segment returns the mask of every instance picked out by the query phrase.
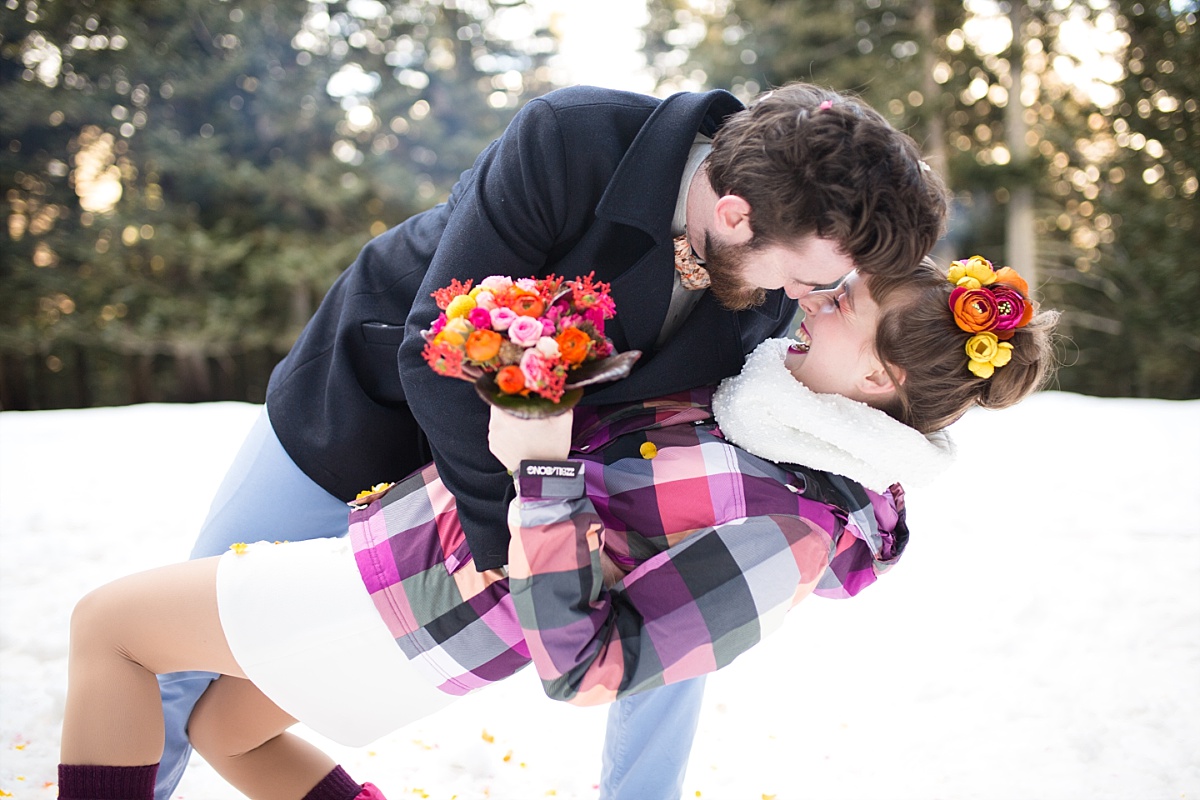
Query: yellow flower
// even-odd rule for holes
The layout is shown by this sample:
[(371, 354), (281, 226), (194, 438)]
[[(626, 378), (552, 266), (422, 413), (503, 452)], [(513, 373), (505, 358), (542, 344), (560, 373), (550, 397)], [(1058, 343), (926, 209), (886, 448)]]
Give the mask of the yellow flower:
[(972, 373), (981, 378), (988, 379), (993, 375), (995, 368), (1004, 366), (1011, 360), (1012, 352), (1012, 345), (1007, 342), (1000, 342), (995, 334), (990, 332), (982, 332), (974, 335), (967, 342), (965, 349), (969, 359), (968, 368)]
[(239, 556), (243, 555), (247, 552), (249, 545), (243, 542), (240, 542), (231, 544), (229, 549)]
[(450, 319), (434, 339), (435, 343), (443, 343), (453, 347), (464, 347), (468, 337), (474, 329), (466, 319), (460, 317)]
[(996, 276), (991, 263), (978, 254), (968, 259), (952, 262), (948, 274), (949, 280), (956, 285), (972, 289), (977, 289), (995, 282)]
[(385, 491), (393, 485), (392, 483), (385, 482), (373, 485), (370, 489), (360, 491), (356, 496), (356, 501), (360, 500), (371, 495)]
[(469, 312), (475, 308), (477, 304), (474, 298), (469, 295), (459, 295), (452, 300), (444, 311), (448, 319), (452, 320), (456, 318), (465, 317)]
[(648, 441), (641, 444), (639, 448), (639, 452), (644, 459), (653, 459), (658, 453), (657, 447), (651, 442)]

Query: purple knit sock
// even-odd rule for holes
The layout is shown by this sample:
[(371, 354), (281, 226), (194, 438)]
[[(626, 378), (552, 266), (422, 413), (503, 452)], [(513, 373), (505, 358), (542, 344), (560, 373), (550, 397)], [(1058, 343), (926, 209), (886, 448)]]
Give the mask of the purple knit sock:
[(306, 794), (302, 800), (354, 800), (362, 790), (362, 786), (356, 782), (338, 765), (329, 773), (311, 790)]
[(155, 781), (158, 764), (139, 766), (60, 765), (58, 769), (59, 781), (59, 800), (153, 800)]

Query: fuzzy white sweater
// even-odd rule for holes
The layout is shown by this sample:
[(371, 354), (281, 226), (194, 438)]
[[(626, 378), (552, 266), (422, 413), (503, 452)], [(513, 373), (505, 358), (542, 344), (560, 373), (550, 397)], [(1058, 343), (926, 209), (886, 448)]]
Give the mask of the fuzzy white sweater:
[(953, 443), (944, 431), (925, 436), (882, 412), (845, 396), (814, 393), (798, 381), (785, 366), (789, 339), (772, 339), (764, 342), (750, 354), (740, 374), (722, 381), (713, 398), (713, 410), (726, 439), (748, 451), (773, 462), (792, 463), (844, 476), (880, 493), (897, 481), (908, 488), (925, 484), (949, 467), (955, 457)]

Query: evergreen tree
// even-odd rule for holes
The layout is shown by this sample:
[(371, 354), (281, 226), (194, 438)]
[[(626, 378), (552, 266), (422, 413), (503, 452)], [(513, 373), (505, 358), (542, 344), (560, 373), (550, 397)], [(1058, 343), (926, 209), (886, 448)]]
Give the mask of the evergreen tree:
[[(651, 0), (646, 52), (664, 88), (727, 87), (747, 100), (759, 91), (790, 80), (806, 80), (858, 93), (900, 128), (912, 134), (946, 176), (955, 196), (949, 236), (937, 255), (943, 258), (977, 253), (1007, 264), (1004, 217), (1016, 187), (1034, 188), (1035, 284), (1051, 305), (1067, 310), (1061, 388), (1096, 393), (1188, 397), (1200, 396), (1195, 271), (1189, 268), (1182, 247), (1195, 238), (1197, 68), (1194, 0), (1074, 4), (1030, 0), (1019, 7), (1018, 48), (1011, 49), (1008, 13), (945, 0), (838, 0), (832, 3), (761, 0)], [(1082, 33), (1100, 42), (1092, 56), (1109, 69), (1100, 79), (1087, 75), (1082, 56), (1071, 49)], [(1115, 78), (1123, 98), (1110, 110), (1093, 84)], [(1021, 58), (1022, 86), (1014, 86), (1014, 58)]]
[(1068, 331), (1079, 350), (1079, 363), (1064, 382), (1065, 387), (1093, 393), (1174, 398), (1200, 398), (1200, 276), (1192, 263), (1200, 225), (1195, 206), (1200, 170), (1200, 40), (1196, 30), (1197, 3), (1121, 1), (1121, 29), (1129, 39), (1123, 53), (1124, 73), (1113, 108), (1090, 119), (1094, 132), (1090, 146), (1069, 164), (1062, 177), (1087, 193), (1069, 207), (1063, 221), (1072, 229), (1077, 253), (1076, 261), (1063, 271), (1062, 294), (1074, 312), (1067, 317)]
[(0, 11), (0, 177), (8, 205), (8, 245), (0, 259), (0, 282), (7, 300), (0, 318), (0, 402), (5, 409), (162, 399), (262, 398), (269, 369), (288, 347), (324, 292), (368, 238), (443, 198), (449, 187), (524, 100), (547, 89), (541, 64), (554, 47), (547, 34), (531, 29), (525, 41), (508, 42), (494, 34), (499, 17), (522, 12), (523, 3), (352, 0), (326, 3), (301, 0), (84, 0), (21, 0)]

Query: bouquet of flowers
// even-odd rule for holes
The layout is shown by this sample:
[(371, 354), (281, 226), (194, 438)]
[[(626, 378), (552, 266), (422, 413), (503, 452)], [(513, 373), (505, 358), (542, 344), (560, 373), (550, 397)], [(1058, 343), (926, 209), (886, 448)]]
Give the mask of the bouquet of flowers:
[(594, 273), (570, 281), (552, 275), (542, 279), (490, 276), (475, 286), (455, 280), (432, 294), (442, 312), (429, 330), (423, 331), (426, 344), (423, 356), (436, 373), (473, 382), (480, 397), (490, 404), (522, 418), (542, 418), (565, 412), (580, 400), (585, 385), (624, 378), (641, 355), (640, 350), (617, 354), (604, 333), (605, 323), (616, 311), (606, 283), (593, 281)]

